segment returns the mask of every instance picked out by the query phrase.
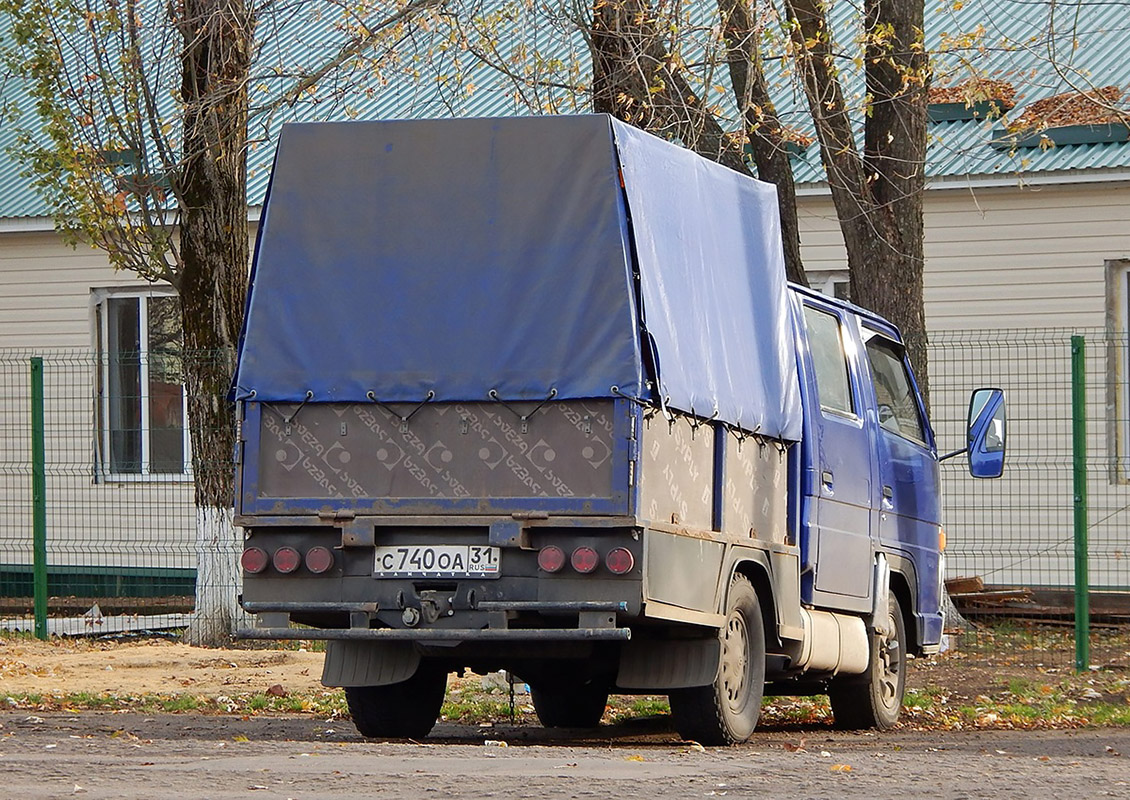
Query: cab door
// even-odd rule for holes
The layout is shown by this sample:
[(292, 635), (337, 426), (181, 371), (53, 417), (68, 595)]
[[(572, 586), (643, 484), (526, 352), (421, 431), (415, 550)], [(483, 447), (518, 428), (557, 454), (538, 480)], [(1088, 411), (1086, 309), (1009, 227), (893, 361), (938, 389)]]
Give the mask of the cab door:
[(865, 423), (857, 319), (850, 311), (808, 296), (799, 297), (806, 346), (799, 348), (805, 391), (805, 474), (802, 480), (802, 540), (805, 544), (806, 601), (835, 608), (854, 609), (867, 607), (873, 573), (873, 541), (877, 495), (877, 466), (869, 430)]
[[(877, 536), (882, 549), (908, 556), (914, 566), (918, 593), (915, 603), (917, 609), (937, 609), (940, 598), (939, 580), (940, 478), (934, 439), (903, 347), (892, 334), (866, 323), (861, 329), (875, 412), (876, 450), (878, 457), (879, 515)], [(940, 615), (935, 613), (921, 619), (928, 641), (937, 641), (940, 634)]]

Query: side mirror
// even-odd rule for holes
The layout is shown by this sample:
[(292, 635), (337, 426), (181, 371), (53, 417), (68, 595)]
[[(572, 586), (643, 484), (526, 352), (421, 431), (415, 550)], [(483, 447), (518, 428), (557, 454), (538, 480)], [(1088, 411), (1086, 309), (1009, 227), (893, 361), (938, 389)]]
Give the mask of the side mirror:
[(971, 396), (967, 425), (967, 450), (970, 474), (977, 478), (996, 478), (1002, 476), (1005, 456), (1006, 422), (1004, 395), (1003, 390), (992, 388), (982, 388), (974, 391)]

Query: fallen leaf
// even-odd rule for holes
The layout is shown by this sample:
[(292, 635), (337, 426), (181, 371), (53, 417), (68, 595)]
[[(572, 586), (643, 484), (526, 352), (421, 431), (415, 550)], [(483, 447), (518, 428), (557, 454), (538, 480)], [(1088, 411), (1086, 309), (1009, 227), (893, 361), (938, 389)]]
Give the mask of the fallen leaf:
[(806, 740), (802, 737), (798, 743), (786, 742), (783, 743), (783, 747), (789, 752), (800, 752), (804, 751)]
[(266, 694), (272, 696), (283, 698), (288, 696), (287, 691), (279, 684), (275, 684), (266, 689)]
[(852, 771), (852, 767), (847, 764), (836, 764), (831, 767), (831, 771), (842, 772), (848, 772)]
[(698, 742), (694, 741), (688, 741), (688, 750), (696, 752), (705, 752), (706, 748)]
[(641, 755), (635, 754), (628, 756), (624, 757), (624, 761), (637, 762), (644, 762), (645, 758)]
[(1115, 756), (1119, 756), (1122, 754), (1116, 750), (1111, 746), (1107, 745), (1105, 748), (1105, 752), (1111, 755)]
[(238, 735), (233, 737), (233, 741), (238, 742), (248, 742), (250, 741), (248, 737), (244, 735)]

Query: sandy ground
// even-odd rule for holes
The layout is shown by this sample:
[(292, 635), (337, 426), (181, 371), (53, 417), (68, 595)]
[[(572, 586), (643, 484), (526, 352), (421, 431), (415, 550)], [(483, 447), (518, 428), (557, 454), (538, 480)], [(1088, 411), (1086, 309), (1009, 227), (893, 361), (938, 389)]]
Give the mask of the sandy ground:
[(125, 644), (66, 640), (39, 641), (25, 638), (0, 639), (0, 688), (11, 693), (106, 693), (120, 695), (188, 693), (207, 696), (241, 693), (260, 693), (280, 684), (288, 693), (319, 689), (324, 654), (297, 650), (219, 650), (191, 647), (184, 644), (158, 640)]

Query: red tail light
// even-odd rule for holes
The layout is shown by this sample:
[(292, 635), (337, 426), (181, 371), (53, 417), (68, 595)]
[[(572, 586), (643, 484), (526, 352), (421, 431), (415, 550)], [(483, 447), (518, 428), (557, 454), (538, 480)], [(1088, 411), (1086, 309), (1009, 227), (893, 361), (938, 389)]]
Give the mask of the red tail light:
[(622, 575), (631, 571), (634, 565), (634, 558), (631, 552), (626, 549), (621, 547), (616, 547), (607, 554), (605, 562), (609, 571), (617, 575)]
[(592, 573), (599, 565), (599, 556), (595, 550), (586, 546), (575, 548), (571, 558), (571, 562), (574, 569), (579, 573)]
[(268, 554), (260, 548), (256, 547), (249, 547), (243, 552), (240, 560), (242, 568), (248, 573), (255, 574), (262, 572), (267, 566), (270, 561)]
[(281, 547), (274, 552), (273, 563), (276, 570), (281, 573), (291, 573), (295, 571), (303, 561), (298, 551), (290, 547)]
[(542, 548), (539, 552), (537, 560), (539, 568), (544, 571), (550, 573), (555, 573), (561, 570), (566, 562), (566, 556), (563, 550), (559, 547), (550, 545)]
[(318, 546), (310, 549), (306, 554), (305, 559), (305, 563), (309, 571), (316, 574), (320, 574), (329, 570), (334, 565), (334, 555), (327, 547)]

